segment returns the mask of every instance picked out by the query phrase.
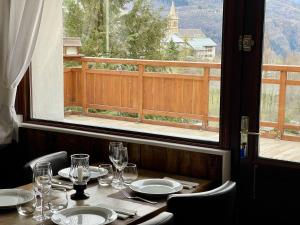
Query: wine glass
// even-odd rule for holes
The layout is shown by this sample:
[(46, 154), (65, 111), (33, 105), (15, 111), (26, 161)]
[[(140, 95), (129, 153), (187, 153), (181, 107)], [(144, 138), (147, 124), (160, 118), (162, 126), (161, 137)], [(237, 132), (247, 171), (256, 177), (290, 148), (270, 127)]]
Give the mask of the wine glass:
[[(115, 148), (119, 148), (123, 147), (123, 143), (121, 142), (110, 142), (109, 145), (109, 158), (112, 163), (113, 163), (112, 154), (113, 156), (113, 149)], [(116, 169), (115, 175), (112, 182), (113, 184), (117, 182), (120, 175), (121, 176), (121, 174), (119, 174), (117, 170)]]
[(112, 152), (111, 153), (111, 158), (113, 163), (117, 170), (119, 174), (117, 183), (113, 187), (117, 189), (121, 189), (125, 188), (122, 176), (122, 170), (124, 169), (128, 162), (128, 152), (126, 147), (120, 147), (116, 148), (113, 148)]
[(69, 176), (72, 182), (73, 182), (74, 188), (76, 191), (76, 193), (71, 195), (71, 199), (76, 200), (87, 199), (88, 197), (84, 192), (87, 186), (87, 182), (88, 182), (90, 178), (89, 161), (89, 155), (87, 154), (73, 154), (75, 155), (71, 155), (71, 166), (69, 174)]
[(50, 217), (44, 214), (44, 196), (50, 192), (51, 188), (52, 170), (50, 162), (37, 162), (33, 170), (33, 184), (35, 193), (40, 196), (41, 207), (40, 205), (41, 210), (40, 211), (41, 213), (32, 217), (37, 221), (44, 221), (46, 220)]

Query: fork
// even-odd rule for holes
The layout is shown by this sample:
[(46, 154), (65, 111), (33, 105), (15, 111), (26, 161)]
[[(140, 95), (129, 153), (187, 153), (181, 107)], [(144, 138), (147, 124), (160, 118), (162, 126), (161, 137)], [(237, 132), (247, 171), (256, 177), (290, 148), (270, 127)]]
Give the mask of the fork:
[(121, 192), (123, 195), (125, 197), (129, 199), (135, 199), (139, 200), (152, 204), (157, 204), (158, 202), (148, 200), (137, 196), (130, 196), (130, 194), (125, 191), (121, 191)]

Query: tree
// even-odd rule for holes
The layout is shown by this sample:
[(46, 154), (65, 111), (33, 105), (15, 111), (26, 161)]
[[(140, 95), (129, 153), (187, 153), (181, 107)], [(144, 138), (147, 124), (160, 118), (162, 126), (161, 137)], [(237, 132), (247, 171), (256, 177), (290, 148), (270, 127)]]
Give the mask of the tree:
[(180, 53), (178, 49), (178, 45), (172, 40), (167, 44), (165, 52), (165, 57), (164, 57), (166, 60), (170, 60), (175, 61), (179, 59), (179, 53)]
[[(105, 55), (106, 53), (105, 45), (107, 40), (106, 41), (105, 14), (105, 1), (95, 0), (64, 0), (64, 30), (65, 36), (72, 36), (81, 37), (82, 45), (83, 43), (82, 50), (83, 54), (90, 56), (98, 56)], [(110, 5), (109, 10), (110, 15), (109, 16), (112, 20), (110, 25), (113, 24), (113, 18), (119, 15), (121, 11), (125, 4), (132, 0), (115, 0), (113, 1), (109, 1)]]
[[(109, 13), (110, 23), (109, 21), (110, 32), (109, 36), (110, 46), (110, 50), (109, 55), (112, 57), (133, 58), (162, 59), (161, 45), (161, 41), (165, 36), (167, 28), (167, 20), (162, 18), (159, 13), (153, 10), (149, 0), (109, 0), (110, 8)], [(89, 56), (107, 56), (106, 49), (106, 41), (105, 1), (93, 0), (65, 0), (64, 5), (64, 12), (65, 18), (64, 23), (66, 36), (74, 36), (81, 37), (82, 43), (82, 53)], [(132, 9), (127, 12), (123, 9), (127, 3), (132, 3)]]
[(165, 36), (167, 29), (167, 19), (162, 18), (159, 12), (156, 12), (153, 10), (149, 0), (135, 0), (132, 9), (128, 13), (121, 16), (118, 22), (117, 32), (115, 34), (115, 38), (116, 44), (112, 50), (112, 54), (116, 56), (132, 58), (162, 59), (161, 42)]

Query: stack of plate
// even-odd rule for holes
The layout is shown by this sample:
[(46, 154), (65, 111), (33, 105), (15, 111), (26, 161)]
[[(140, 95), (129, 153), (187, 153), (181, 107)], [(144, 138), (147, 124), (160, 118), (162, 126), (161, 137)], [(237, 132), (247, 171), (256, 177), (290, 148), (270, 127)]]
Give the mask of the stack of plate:
[(117, 219), (117, 213), (110, 209), (101, 207), (77, 207), (73, 208), (69, 208), (52, 215), (51, 219), (55, 224), (62, 225), (86, 225), (84, 224), (93, 225), (99, 225), (108, 224), (112, 222)]
[(31, 201), (34, 197), (32, 192), (30, 191), (25, 190), (21, 189), (1, 189), (0, 192), (0, 209), (14, 208), (18, 204), (16, 203), (21, 204)]
[[(90, 174), (90, 179), (96, 179), (101, 176), (105, 175), (108, 171), (102, 170), (102, 171), (101, 173), (98, 169), (98, 167), (93, 166), (89, 166)], [(58, 173), (59, 175), (64, 178), (69, 179), (69, 177), (70, 167), (62, 169)]]
[(145, 179), (143, 180), (139, 180), (131, 183), (129, 187), (130, 187), (130, 189), (137, 193), (145, 195), (154, 196), (163, 196), (176, 193), (181, 191), (183, 189), (183, 185), (178, 182), (174, 180), (162, 179)]

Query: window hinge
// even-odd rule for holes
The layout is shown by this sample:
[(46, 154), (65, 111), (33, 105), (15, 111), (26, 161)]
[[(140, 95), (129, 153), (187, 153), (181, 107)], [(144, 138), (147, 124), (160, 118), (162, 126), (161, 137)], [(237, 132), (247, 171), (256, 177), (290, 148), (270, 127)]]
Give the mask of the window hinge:
[(253, 45), (254, 47), (254, 43), (253, 36), (251, 35), (241, 35), (240, 34), (238, 43), (239, 45), (239, 51), (247, 52), (251, 52), (252, 50)]

